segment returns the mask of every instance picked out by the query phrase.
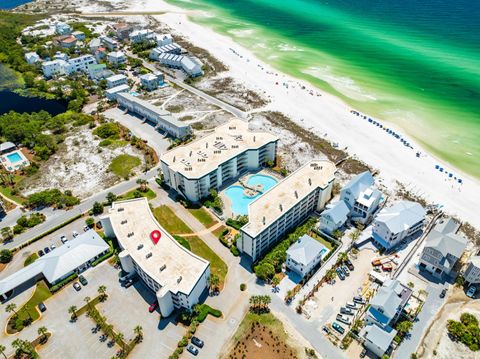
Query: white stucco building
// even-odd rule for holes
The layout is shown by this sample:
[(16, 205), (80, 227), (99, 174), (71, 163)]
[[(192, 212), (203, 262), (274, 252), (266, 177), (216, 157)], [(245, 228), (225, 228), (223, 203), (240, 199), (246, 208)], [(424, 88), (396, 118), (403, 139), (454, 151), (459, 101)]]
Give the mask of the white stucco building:
[(165, 317), (169, 316), (175, 308), (185, 308), (190, 309), (199, 302), (201, 296), (207, 290), (210, 273), (210, 265), (208, 261), (194, 254), (178, 243), (156, 220), (145, 197), (121, 202), (114, 202), (108, 213), (101, 220), (107, 236), (116, 238), (122, 250), (119, 254), (120, 260), (123, 270), (129, 273), (136, 272), (147, 286), (156, 293), (161, 315)]
[(151, 73), (149, 73), (140, 76), (141, 87), (149, 91), (153, 91), (159, 87), (159, 85), (163, 83), (163, 74), (161, 77)]
[(145, 120), (154, 124), (157, 130), (161, 130), (176, 138), (183, 138), (191, 133), (191, 126), (177, 119), (169, 112), (148, 102), (130, 94), (131, 93), (121, 93), (116, 96), (116, 98), (118, 105), (137, 115)]
[(190, 143), (174, 148), (161, 156), (161, 165), (165, 181), (168, 185), (191, 201), (197, 201), (209, 195), (210, 188), (218, 189), (245, 173), (259, 168), (268, 161), (275, 161), (278, 138), (270, 133), (249, 131), (247, 122), (239, 119), (235, 119), (218, 127), (210, 134)]
[(375, 243), (387, 250), (391, 249), (401, 242), (404, 239), (420, 231), (424, 225), (426, 212), (420, 204), (408, 201), (400, 201), (390, 207), (384, 208), (380, 211), (373, 223), (372, 237)]
[(250, 203), (248, 207), (249, 222), (240, 229), (241, 236), (237, 241), (237, 248), (254, 261), (261, 257), (271, 247), (289, 231), (303, 222), (312, 212), (321, 210), (330, 199), (335, 176), (336, 168), (335, 164), (327, 160), (314, 160), (301, 167), (262, 195)]
[(45, 77), (48, 78), (52, 78), (50, 77), (65, 75), (71, 73), (71, 71), (69, 65), (66, 61), (62, 60), (54, 60), (50, 61), (46, 61), (42, 63), (42, 71)]
[(88, 70), (88, 66), (90, 65), (97, 64), (96, 58), (91, 55), (84, 55), (78, 57), (69, 59), (68, 62), (72, 68), (72, 72), (82, 71), (83, 72), (87, 72)]

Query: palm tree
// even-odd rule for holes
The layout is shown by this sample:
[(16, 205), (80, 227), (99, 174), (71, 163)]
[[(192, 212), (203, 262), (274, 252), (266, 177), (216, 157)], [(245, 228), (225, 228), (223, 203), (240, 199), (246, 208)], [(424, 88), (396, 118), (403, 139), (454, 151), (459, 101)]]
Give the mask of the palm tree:
[(337, 264), (340, 263), (341, 263), (345, 262), (348, 258), (348, 254), (345, 252), (340, 252), (338, 255), (337, 260)]
[(37, 331), (39, 335), (42, 335), (44, 340), (48, 337), (46, 335), (48, 331), (46, 327), (44, 326), (40, 326), (42, 327), (39, 327)]
[(26, 304), (25, 304), (23, 308), (23, 309), (28, 315), (31, 321), (33, 322), (33, 319), (30, 313), (30, 305)]
[(135, 326), (133, 330), (135, 335), (139, 339), (143, 338), (143, 329), (140, 325), (136, 325), (138, 326)]
[(277, 287), (280, 282), (280, 279), (276, 276), (275, 275), (272, 279), (272, 283), (274, 287)]
[(5, 357), (3, 358), (7, 359), (6, 355), (5, 354), (6, 347), (4, 345), (0, 345), (0, 353)]
[(91, 298), (88, 296), (84, 298), (84, 300), (87, 304), (90, 309), (91, 309), (90, 302)]
[(121, 349), (125, 349), (124, 346), (125, 346), (124, 337), (123, 333), (119, 332), (114, 336), (114, 340), (123, 348)]
[(210, 279), (210, 289), (213, 290), (217, 290), (220, 282), (218, 275), (214, 274), (211, 274)]
[(100, 285), (97, 290), (101, 297), (103, 299), (107, 297), (106, 292), (107, 287), (104, 285)]
[(68, 308), (68, 313), (71, 314), (72, 319), (77, 317), (76, 310), (77, 312), (77, 307), (74, 305), (73, 305)]
[(136, 183), (140, 185), (140, 191), (142, 192), (146, 192), (147, 188), (147, 181), (144, 179), (138, 178), (140, 179), (137, 179)]
[(106, 334), (112, 336), (113, 338), (113, 325), (111, 324), (106, 324), (104, 330)]
[(15, 303), (11, 303), (6, 306), (5, 311), (8, 313), (14, 312), (16, 317), (17, 315), (18, 317), (18, 312), (17, 314), (16, 309), (17, 307)]

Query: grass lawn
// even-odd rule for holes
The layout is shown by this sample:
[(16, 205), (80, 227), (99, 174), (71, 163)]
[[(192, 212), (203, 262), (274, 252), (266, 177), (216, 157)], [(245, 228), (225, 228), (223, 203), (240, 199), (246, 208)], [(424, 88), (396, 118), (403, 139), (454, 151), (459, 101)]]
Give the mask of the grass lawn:
[(199, 221), (207, 228), (208, 228), (218, 223), (210, 214), (209, 212), (202, 207), (198, 208), (192, 208), (187, 210)]
[(184, 247), (188, 249), (189, 250), (191, 250), (190, 243), (185, 238), (175, 235), (173, 235), (174, 239), (180, 244)]
[(40, 257), (38, 255), (37, 253), (32, 253), (32, 254), (28, 256), (24, 262), (24, 267), (25, 267), (31, 264)]
[(212, 234), (216, 236), (218, 238), (227, 227), (223, 225), (219, 227), (212, 232)]
[(133, 190), (132, 190), (120, 196), (119, 196), (118, 200), (127, 200), (135, 198), (135, 192), (138, 191), (143, 196), (141, 197), (145, 197), (149, 200), (151, 200), (155, 198), (156, 197), (156, 193), (152, 190), (149, 187), (147, 191), (148, 192), (141, 192), (138, 188)]
[(44, 301), (52, 295), (50, 291), (45, 282), (41, 281), (42, 282), (38, 282), (34, 293), (30, 300), (23, 306), (19, 309), (17, 311), (19, 319), (24, 320), (29, 319), (29, 313), (33, 321), (37, 320), (40, 316), (36, 308), (39, 303)]
[(10, 192), (12, 192), (12, 189), (8, 187), (6, 187), (0, 186), (0, 192), (6, 197), (18, 203), (22, 203), (23, 202), (23, 198), (17, 195), (14, 195)]
[(118, 176), (122, 178), (127, 178), (131, 173), (133, 168), (138, 167), (141, 163), (140, 158), (126, 154), (122, 154), (113, 159), (109, 167), (110, 170)]
[[(220, 283), (218, 287), (223, 288), (224, 283), (228, 268), (221, 258), (204, 242), (198, 236), (193, 236), (191, 237), (184, 237), (183, 240), (187, 241), (192, 252), (201, 257), (209, 261), (211, 266), (211, 273), (218, 275)], [(171, 208), (165, 205), (163, 205), (154, 209), (153, 213), (158, 222), (171, 234), (184, 234), (193, 233), (190, 227), (179, 218), (176, 215)], [(177, 239), (178, 242), (186, 247), (185, 243), (181, 242)]]
[(323, 245), (329, 250), (332, 250), (333, 248), (333, 247), (332, 243), (326, 240), (320, 236), (316, 233), (314, 232), (309, 232), (308, 235), (320, 242)]
[(157, 220), (160, 224), (163, 227), (171, 234), (180, 234), (193, 233), (189, 226), (183, 222), (180, 218), (178, 218), (171, 208), (166, 205), (161, 205), (153, 210), (154, 215)]

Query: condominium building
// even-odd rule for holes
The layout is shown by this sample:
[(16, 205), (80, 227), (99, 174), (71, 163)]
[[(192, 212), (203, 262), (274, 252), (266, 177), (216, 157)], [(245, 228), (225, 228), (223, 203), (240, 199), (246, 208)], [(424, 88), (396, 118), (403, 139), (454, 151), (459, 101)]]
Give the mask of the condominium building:
[(154, 124), (157, 130), (161, 130), (177, 138), (183, 138), (191, 133), (191, 127), (183, 122), (178, 120), (169, 112), (149, 103), (150, 102), (141, 99), (128, 93), (121, 93), (117, 95), (117, 101), (118, 105), (136, 114), (145, 120)]
[(258, 169), (267, 162), (275, 159), (278, 138), (270, 133), (249, 131), (247, 122), (239, 119), (235, 119), (218, 127), (210, 134), (186, 145), (177, 147), (161, 156), (161, 164), (165, 182), (175, 190), (191, 201), (197, 201), (209, 195), (210, 188), (218, 189), (249, 171)]
[(46, 61), (42, 63), (42, 69), (43, 73), (46, 78), (49, 78), (62, 75), (69, 74), (70, 72), (69, 66), (67, 62), (63, 60), (53, 60), (51, 61)]
[(92, 65), (97, 63), (96, 58), (91, 55), (85, 55), (75, 58), (71, 58), (73, 59), (68, 60), (68, 62), (72, 69), (72, 72), (82, 71), (83, 72), (87, 72), (89, 67), (87, 66)]
[(159, 61), (161, 64), (172, 68), (181, 69), (191, 77), (197, 77), (203, 75), (202, 65), (198, 59), (192, 57), (174, 54), (163, 52), (157, 48), (150, 52), (150, 58), (153, 60)]
[(387, 250), (389, 250), (397, 245), (403, 240), (419, 232), (424, 226), (426, 212), (420, 204), (408, 201), (400, 201), (390, 207), (382, 209), (376, 218), (373, 224), (372, 236), (375, 243)]
[(210, 265), (208, 261), (194, 254), (178, 243), (156, 220), (150, 209), (147, 199), (141, 198), (119, 202), (114, 202), (108, 213), (101, 220), (107, 237), (116, 237), (122, 250), (119, 254), (120, 262), (124, 271), (128, 273), (136, 272), (143, 281), (156, 295), (162, 317), (168, 317), (175, 308), (185, 308), (190, 309), (199, 302), (201, 295), (207, 290), (210, 273)]
[(335, 164), (327, 160), (314, 160), (304, 165), (268, 191), (250, 203), (248, 207), (249, 222), (241, 228), (241, 236), (237, 241), (238, 249), (255, 261), (260, 257), (290, 230), (302, 223), (314, 211), (323, 209), (330, 198), (335, 177), (336, 168)]
[(109, 101), (113, 101), (117, 100), (117, 96), (122, 93), (126, 93), (130, 91), (130, 87), (126, 84), (122, 84), (122, 85), (117, 86), (106, 90), (105, 93), (106, 96)]

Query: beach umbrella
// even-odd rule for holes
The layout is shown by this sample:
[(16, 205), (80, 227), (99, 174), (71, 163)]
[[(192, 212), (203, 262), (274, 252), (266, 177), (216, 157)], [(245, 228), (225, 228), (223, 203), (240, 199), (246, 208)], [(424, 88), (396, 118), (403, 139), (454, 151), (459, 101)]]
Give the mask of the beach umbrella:
[(439, 169), (441, 167), (439, 165), (435, 165), (435, 169)]

